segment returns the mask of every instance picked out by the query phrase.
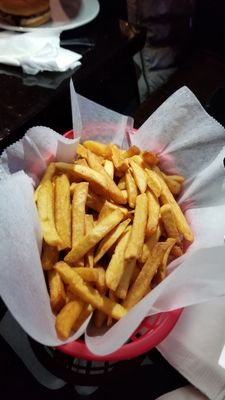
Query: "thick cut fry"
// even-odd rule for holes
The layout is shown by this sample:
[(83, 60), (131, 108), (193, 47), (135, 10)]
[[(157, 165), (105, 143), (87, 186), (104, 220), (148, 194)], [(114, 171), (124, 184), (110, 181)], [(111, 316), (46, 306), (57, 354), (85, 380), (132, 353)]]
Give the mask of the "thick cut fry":
[(60, 246), (62, 243), (62, 241), (58, 234), (55, 226), (54, 217), (54, 189), (53, 185), (51, 181), (47, 180), (41, 185), (38, 191), (37, 202), (37, 207), (40, 220), (44, 239), (49, 245), (54, 246)]
[(115, 169), (123, 173), (127, 171), (128, 169), (128, 161), (122, 156), (122, 152), (121, 151), (115, 144), (111, 144), (110, 146), (112, 155), (112, 159)]
[(120, 190), (116, 184), (100, 163), (97, 156), (95, 154), (88, 150), (88, 163), (91, 168), (96, 171), (100, 173), (104, 178), (107, 183), (107, 199), (111, 199), (117, 203), (121, 204), (125, 204), (126, 202)]
[(57, 248), (57, 247), (50, 246), (50, 245), (43, 240), (42, 251), (41, 259), (43, 270), (47, 271), (48, 270), (52, 269), (55, 264), (58, 260), (59, 256), (59, 252)]
[(137, 196), (136, 203), (135, 213), (133, 223), (130, 239), (125, 253), (125, 259), (130, 260), (134, 258), (137, 259), (141, 258), (144, 240), (147, 221), (147, 214), (148, 216), (147, 209), (148, 206), (147, 201), (147, 197), (145, 193), (144, 193)]
[(70, 286), (70, 289), (75, 293), (84, 301), (91, 304), (93, 307), (98, 309), (102, 311), (106, 314), (117, 320), (121, 319), (125, 315), (127, 311), (124, 307), (103, 295), (101, 295), (98, 291), (87, 284), (85, 284), (81, 276), (78, 274), (64, 262), (59, 262), (54, 266), (55, 270), (59, 273), (63, 281)]
[(158, 158), (156, 154), (150, 151), (143, 151), (142, 154), (143, 161), (150, 166), (154, 166), (154, 165), (158, 164)]
[(128, 209), (124, 207), (116, 205), (110, 202), (106, 201), (105, 202), (99, 214), (98, 218), (98, 222), (99, 222), (103, 219), (109, 215), (114, 211), (118, 209), (119, 209), (123, 212), (124, 216), (124, 219), (128, 218), (128, 213), (129, 215)]
[(100, 212), (102, 208), (105, 203), (105, 198), (103, 198), (90, 191), (89, 192), (87, 198), (87, 203), (86, 201), (87, 207), (88, 207), (98, 212)]
[(135, 155), (131, 157), (129, 161), (133, 161), (137, 164), (142, 168), (144, 167), (144, 164), (143, 159), (141, 155)]
[(136, 202), (136, 198), (138, 193), (136, 184), (130, 172), (128, 171), (125, 176), (126, 186), (127, 191), (128, 195), (128, 201), (129, 207), (134, 208), (135, 208)]
[(158, 168), (157, 169), (158, 173), (159, 173), (166, 183), (170, 190), (173, 195), (179, 195), (181, 190), (182, 178), (184, 179), (182, 176), (174, 175), (174, 177), (179, 178), (177, 179), (181, 181), (179, 183), (175, 178), (174, 180), (173, 175), (167, 175), (164, 173)]
[(34, 196), (35, 202), (37, 202), (38, 194), (38, 192), (42, 184), (48, 180), (51, 180), (55, 173), (55, 163), (50, 163), (47, 168), (37, 188), (35, 191)]
[(164, 204), (160, 209), (161, 218), (163, 222), (164, 226), (166, 232), (168, 237), (173, 238), (175, 239), (178, 244), (180, 242), (179, 233), (177, 228), (175, 219), (174, 215), (173, 210), (170, 204)]
[(141, 193), (145, 193), (147, 186), (147, 176), (145, 170), (138, 165), (138, 164), (131, 160), (130, 159), (130, 163), (132, 170), (133, 176), (137, 186), (139, 189)]
[(107, 158), (104, 163), (104, 166), (105, 170), (109, 176), (113, 179), (114, 177), (114, 166), (112, 161), (111, 160), (107, 160)]
[(127, 190), (121, 190), (122, 193), (126, 201), (127, 204), (128, 198), (128, 194)]
[(166, 271), (168, 258), (172, 248), (177, 240), (170, 238), (167, 239), (168, 247), (163, 257), (163, 259), (158, 269), (155, 277), (154, 278), (154, 282), (158, 283), (159, 284), (164, 278), (165, 280), (166, 275)]
[[(109, 298), (114, 301), (117, 302), (118, 300), (118, 299), (114, 291), (110, 290), (109, 291)], [(113, 321), (112, 317), (110, 316), (108, 316), (107, 321), (107, 326), (110, 327), (112, 325)]]
[(124, 300), (122, 304), (125, 308), (129, 310), (131, 308), (141, 300), (145, 295), (148, 292), (150, 284), (157, 270), (163, 259), (163, 257), (168, 247), (167, 241), (162, 243), (157, 243), (152, 250), (150, 255), (140, 272), (137, 278), (130, 288), (127, 295), (126, 299)]
[(148, 186), (151, 190), (154, 195), (158, 198), (160, 196), (161, 192), (161, 186), (159, 178), (158, 180), (158, 175), (153, 171), (149, 169), (146, 168), (145, 170), (147, 175), (147, 182)]
[(155, 197), (153, 193), (151, 193), (148, 189), (147, 193), (148, 203), (148, 220), (146, 228), (146, 236), (149, 237), (156, 231), (158, 225), (159, 219), (160, 206), (159, 203), (158, 199)]
[(75, 160), (74, 163), (74, 164), (79, 165), (85, 166), (88, 167), (88, 163), (87, 163), (86, 159), (77, 159), (79, 160)]
[(76, 184), (73, 195), (72, 206), (72, 247), (76, 245), (79, 241), (85, 234), (85, 208), (88, 192), (88, 183), (84, 182)]
[(64, 174), (55, 178), (55, 223), (58, 234), (60, 236), (62, 243), (58, 248), (60, 250), (64, 249), (71, 248), (71, 216), (70, 193), (70, 185), (68, 177)]
[(49, 272), (48, 270), (48, 281), (50, 298), (50, 302), (52, 310), (55, 313), (59, 312), (61, 308), (65, 305), (66, 301), (66, 296), (63, 283), (60, 276), (58, 272), (54, 270), (50, 270)]
[(181, 184), (184, 182), (185, 178), (181, 175), (165, 175), (170, 179), (172, 179)]
[(178, 231), (183, 235), (185, 239), (191, 242), (194, 240), (194, 237), (190, 227), (185, 217), (178, 204), (174, 198), (168, 187), (160, 175), (158, 175), (161, 184), (162, 190), (161, 194), (160, 199), (163, 204), (165, 204), (169, 203), (172, 207), (174, 214)]
[(87, 150), (82, 144), (78, 143), (76, 150), (77, 155), (85, 159), (87, 159)]
[(125, 267), (125, 253), (131, 231), (131, 227), (128, 227), (124, 234), (123, 234), (119, 240), (114, 253), (110, 261), (106, 271), (106, 283), (108, 288), (114, 291), (117, 289), (119, 283), (124, 271)]
[(121, 190), (125, 190), (126, 189), (126, 185), (125, 176), (124, 174), (120, 179), (118, 183), (118, 188)]
[(123, 152), (123, 158), (129, 158), (136, 155), (139, 155), (141, 151), (140, 150), (137, 146), (133, 145), (135, 146), (128, 147), (130, 148), (126, 150)]
[(116, 226), (117, 226), (122, 219), (124, 215), (122, 211), (118, 209), (114, 211), (108, 216), (98, 223), (89, 234), (84, 236), (72, 249), (65, 257), (65, 261), (69, 263), (75, 263), (81, 258), (93, 247), (108, 233)]
[(118, 298), (123, 299), (125, 299), (127, 295), (127, 294), (132, 278), (136, 265), (136, 259), (133, 259), (129, 261), (125, 261), (125, 265), (123, 274), (121, 278), (118, 286), (116, 290), (116, 294)]
[(93, 311), (93, 307), (89, 304), (84, 303), (84, 305), (80, 314), (78, 318), (73, 326), (73, 330), (76, 331), (78, 330), (90, 315)]
[[(89, 234), (92, 230), (94, 228), (94, 224), (93, 215), (86, 214), (85, 217), (85, 235)], [(94, 250), (93, 248), (89, 250), (85, 256), (85, 265), (86, 267), (93, 268), (94, 266)]]
[(91, 151), (95, 154), (99, 156), (101, 156), (105, 158), (110, 158), (111, 156), (111, 152), (110, 145), (108, 145), (95, 141), (90, 140), (88, 141), (83, 142), (83, 146)]
[(148, 257), (149, 257), (151, 251), (154, 246), (158, 241), (161, 235), (161, 229), (159, 225), (156, 230), (153, 233), (146, 241), (143, 246), (142, 255), (140, 259), (141, 264), (146, 262)]
[(97, 288), (101, 294), (102, 293), (103, 293), (106, 287), (105, 270), (102, 268), (99, 267), (95, 268), (79, 267), (74, 269), (76, 273), (78, 273), (86, 283), (87, 282), (95, 283)]
[(106, 235), (100, 243), (95, 254), (94, 260), (94, 264), (96, 264), (106, 253), (114, 244), (119, 238), (123, 233), (126, 228), (130, 222), (131, 221), (130, 219), (126, 219), (126, 220), (122, 222), (110, 232)]
[(66, 304), (56, 317), (55, 325), (57, 334), (59, 338), (65, 340), (73, 333), (75, 324), (81, 313), (84, 306), (83, 302), (79, 300), (73, 300)]
[(172, 249), (171, 250), (170, 254), (175, 257), (179, 257), (183, 255), (183, 250), (181, 246), (179, 245), (174, 245)]

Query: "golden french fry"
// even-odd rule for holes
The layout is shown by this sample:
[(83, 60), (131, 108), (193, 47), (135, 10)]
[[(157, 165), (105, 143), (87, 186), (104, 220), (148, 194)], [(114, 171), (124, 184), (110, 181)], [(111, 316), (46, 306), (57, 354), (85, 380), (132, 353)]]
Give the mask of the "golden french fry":
[(94, 268), (80, 267), (79, 267), (74, 269), (76, 273), (77, 273), (82, 277), (85, 282), (88, 282), (95, 283), (97, 288), (101, 294), (102, 293), (103, 293), (106, 287), (105, 271), (104, 269), (99, 267)]
[(85, 159), (87, 158), (87, 150), (82, 144), (78, 143), (76, 150), (77, 155)]
[(42, 248), (42, 252), (41, 259), (43, 270), (47, 271), (48, 270), (52, 269), (55, 264), (58, 260), (59, 256), (59, 252), (57, 248), (57, 247), (50, 246), (50, 245), (43, 240)]
[(174, 245), (172, 249), (171, 250), (170, 254), (175, 257), (179, 257), (183, 255), (183, 250), (181, 246), (179, 245)]
[(164, 225), (164, 228), (166, 232), (168, 237), (173, 238), (175, 239), (178, 244), (180, 241), (179, 233), (177, 227), (175, 218), (172, 207), (170, 204), (164, 204), (160, 209), (161, 218)]
[(120, 280), (122, 276), (125, 269), (125, 253), (130, 235), (131, 231), (131, 227), (128, 227), (119, 240), (114, 253), (110, 261), (106, 271), (106, 283), (108, 288), (114, 291), (116, 290)]
[(71, 290), (80, 297), (80, 299), (86, 302), (91, 304), (93, 307), (98, 309), (102, 311), (106, 314), (113, 317), (117, 320), (121, 319), (127, 312), (124, 307), (103, 295), (102, 295), (95, 289), (83, 281), (82, 277), (78, 274), (64, 262), (58, 262), (54, 268), (60, 275), (65, 284), (69, 285)]
[(125, 299), (127, 295), (128, 290), (133, 276), (136, 265), (136, 259), (132, 259), (132, 260), (125, 261), (125, 265), (123, 273), (119, 283), (116, 290), (116, 296), (121, 299)]
[(88, 163), (87, 163), (86, 159), (82, 159), (84, 158), (76, 160), (75, 159), (74, 164), (79, 165), (85, 166), (88, 167)]
[(166, 242), (156, 243), (151, 252), (149, 257), (141, 270), (137, 278), (130, 288), (127, 295), (126, 299), (124, 300), (122, 304), (125, 308), (129, 310), (131, 308), (141, 300), (149, 290), (150, 283), (163, 259), (163, 257), (168, 247), (168, 243)]
[(95, 154), (99, 156), (101, 156), (105, 158), (110, 158), (111, 156), (111, 150), (110, 145), (108, 145), (95, 141), (89, 140), (84, 142), (83, 141), (83, 146), (87, 149), (91, 151)]
[(168, 187), (161, 176), (159, 175), (158, 175), (161, 184), (162, 190), (160, 198), (160, 199), (164, 205), (165, 204), (169, 203), (172, 207), (174, 214), (178, 231), (183, 235), (185, 239), (191, 242), (194, 240), (194, 237), (190, 227), (185, 217), (178, 204), (174, 198)]
[[(83, 182), (81, 183), (77, 183), (75, 188), (74, 190), (72, 204), (72, 247), (74, 247), (85, 235), (85, 209), (88, 192), (88, 188), (89, 184), (87, 182)], [(81, 266), (80, 267), (84, 266), (84, 260), (83, 258), (79, 260), (79, 262), (77, 266)]]
[(62, 244), (58, 246), (59, 250), (71, 248), (71, 216), (70, 193), (70, 185), (68, 177), (64, 174), (55, 178), (55, 223), (57, 232), (61, 239)]
[(149, 169), (146, 168), (145, 171), (147, 175), (147, 182), (148, 186), (151, 190), (154, 195), (158, 198), (160, 196), (161, 192), (161, 184), (157, 174), (153, 171)]
[(158, 199), (155, 197), (153, 193), (152, 194), (149, 190), (145, 193), (147, 193), (148, 203), (148, 219), (146, 229), (146, 236), (149, 237), (156, 231), (158, 225), (159, 219), (160, 206), (159, 203)]
[(62, 241), (56, 230), (54, 219), (54, 188), (52, 182), (49, 180), (43, 182), (39, 188), (37, 198), (37, 207), (40, 220), (42, 229), (42, 231), (45, 242), (52, 246), (60, 246), (62, 243)]
[(171, 251), (171, 250), (176, 242), (176, 240), (172, 238), (169, 238), (167, 239), (168, 247), (163, 257), (163, 259), (158, 269), (155, 278), (154, 276), (154, 280), (156, 283), (160, 283), (164, 278), (165, 280), (166, 274), (166, 270), (168, 258)]
[(116, 226), (117, 226), (122, 219), (124, 215), (122, 211), (119, 209), (114, 211), (108, 216), (98, 223), (89, 234), (85, 235), (72, 249), (66, 256), (64, 260), (69, 263), (75, 263), (81, 258), (93, 247), (108, 233)]
[[(166, 183), (170, 190), (173, 195), (179, 195), (181, 190), (181, 182), (179, 182), (170, 175), (167, 175), (164, 173), (159, 169), (158, 170), (159, 172)], [(183, 178), (182, 176), (178, 176), (177, 175), (178, 179)]]
[(84, 305), (80, 314), (75, 322), (73, 326), (73, 330), (76, 331), (78, 330), (90, 315), (93, 311), (93, 307), (89, 304), (84, 303)]
[(143, 246), (142, 254), (140, 260), (141, 263), (145, 263), (146, 262), (148, 257), (149, 257), (151, 251), (154, 246), (158, 241), (161, 235), (161, 230), (159, 225), (157, 228), (152, 234), (145, 242)]
[(105, 198), (103, 198), (90, 191), (89, 192), (87, 198), (87, 203), (86, 201), (87, 207), (88, 207), (98, 212), (100, 212), (102, 208), (105, 203)]
[(130, 157), (129, 161), (133, 161), (137, 164), (142, 168), (144, 168), (144, 164), (143, 159), (141, 155), (135, 155), (131, 157)]
[(111, 199), (117, 203), (121, 204), (125, 204), (126, 202), (120, 190), (112, 178), (108, 174), (104, 168), (100, 163), (96, 155), (90, 151), (89, 150), (87, 151), (88, 157), (88, 163), (90, 167), (101, 174), (104, 178), (107, 183), (107, 198)]
[(124, 158), (121, 151), (115, 144), (111, 144), (110, 146), (112, 155), (112, 159), (115, 169), (119, 171), (124, 173), (125, 172), (128, 170), (128, 161), (125, 159)]
[(126, 201), (127, 204), (128, 198), (128, 194), (127, 190), (121, 190), (122, 193)]
[(130, 164), (132, 169), (132, 173), (137, 186), (139, 189), (141, 193), (145, 193), (147, 186), (147, 176), (145, 170), (138, 165), (138, 164), (131, 160), (130, 159)]
[(134, 145), (134, 146), (129, 147), (128, 149), (123, 152), (123, 158), (129, 158), (136, 155), (139, 155), (141, 151), (140, 150), (137, 146)]
[(48, 281), (50, 298), (50, 302), (52, 310), (55, 313), (59, 312), (61, 308), (65, 305), (66, 301), (66, 296), (63, 283), (60, 276), (58, 272), (54, 270), (49, 270), (48, 273)]
[(127, 191), (128, 195), (128, 199), (129, 207), (134, 208), (135, 208), (136, 202), (136, 198), (138, 193), (136, 184), (130, 172), (128, 171), (125, 176), (126, 186)]
[(124, 174), (120, 179), (118, 183), (118, 188), (121, 190), (125, 190), (126, 189), (126, 185), (125, 176)]
[(150, 166), (153, 166), (158, 164), (158, 158), (156, 154), (150, 151), (143, 151), (142, 154), (143, 161)]
[[(93, 215), (86, 214), (85, 217), (85, 235), (86, 235), (91, 232), (94, 227), (94, 224)], [(85, 257), (85, 266), (91, 268), (95, 267), (94, 266), (94, 248), (91, 248), (87, 253)]]
[(166, 176), (170, 179), (172, 179), (177, 182), (181, 184), (184, 182), (185, 178), (181, 175), (168, 175)]
[[(118, 300), (117, 296), (116, 296), (114, 291), (110, 290), (109, 291), (109, 298), (114, 301), (117, 302)], [(113, 321), (112, 317), (110, 316), (108, 316), (107, 321), (107, 326), (110, 327), (112, 325)]]
[(84, 306), (83, 302), (79, 300), (73, 300), (66, 304), (56, 317), (55, 323), (56, 331), (58, 335), (59, 338), (65, 340), (73, 333), (75, 324), (81, 313)]
[(130, 219), (126, 219), (126, 220), (122, 222), (117, 226), (103, 238), (98, 247), (95, 254), (94, 260), (94, 264), (96, 264), (106, 253), (114, 244), (120, 237), (123, 233), (130, 222), (131, 221)]
[(125, 259), (127, 260), (134, 259), (132, 258), (138, 259), (141, 257), (144, 240), (147, 221), (147, 214), (148, 216), (147, 207), (148, 209), (147, 195), (144, 193), (137, 196), (136, 200), (136, 204), (134, 218), (131, 233), (130, 239), (125, 253)]
[(54, 164), (53, 162), (49, 164), (39, 184), (35, 191), (34, 195), (34, 199), (36, 203), (37, 202), (38, 194), (38, 192), (42, 184), (48, 180), (51, 180), (55, 173), (55, 162)]
[(105, 170), (109, 176), (113, 179), (114, 177), (114, 165), (112, 161), (111, 160), (107, 160), (107, 158), (104, 163), (104, 166)]

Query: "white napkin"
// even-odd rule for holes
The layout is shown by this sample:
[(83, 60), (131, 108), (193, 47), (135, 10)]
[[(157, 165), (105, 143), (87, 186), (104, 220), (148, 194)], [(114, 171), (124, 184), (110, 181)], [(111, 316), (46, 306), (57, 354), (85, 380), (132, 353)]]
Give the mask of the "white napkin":
[(188, 385), (186, 386), (170, 392), (157, 398), (157, 400), (209, 400), (205, 396), (194, 387), (192, 385)]
[(218, 363), (219, 357), (224, 344), (225, 336), (225, 298), (223, 297), (211, 301), (207, 303), (193, 306), (185, 308), (179, 320), (174, 328), (164, 341), (158, 347), (158, 349), (171, 365), (181, 373), (186, 379), (211, 400), (225, 400), (225, 371)]
[(76, 67), (80, 65), (81, 55), (71, 51), (64, 49), (60, 47), (60, 33), (56, 31), (50, 31), (48, 30), (44, 31), (40, 30), (26, 33), (4, 33), (0, 34), (0, 63), (16, 66), (21, 66), (24, 72), (28, 74), (34, 75), (42, 71), (55, 71), (62, 72)]

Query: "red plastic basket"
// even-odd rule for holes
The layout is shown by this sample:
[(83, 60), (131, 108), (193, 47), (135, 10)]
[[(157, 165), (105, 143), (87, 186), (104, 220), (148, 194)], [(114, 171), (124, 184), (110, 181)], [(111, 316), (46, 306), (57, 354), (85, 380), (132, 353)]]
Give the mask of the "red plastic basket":
[[(120, 361), (134, 358), (143, 354), (157, 346), (170, 332), (173, 328), (181, 314), (183, 310), (179, 309), (170, 312), (162, 313), (144, 319), (140, 325), (130, 338), (128, 343), (124, 344), (120, 349), (106, 356), (97, 356), (89, 351), (83, 340), (80, 339), (70, 343), (62, 345), (57, 347), (58, 350), (72, 357), (93, 361)], [(73, 138), (73, 132), (72, 130), (65, 133), (64, 136), (68, 138)]]

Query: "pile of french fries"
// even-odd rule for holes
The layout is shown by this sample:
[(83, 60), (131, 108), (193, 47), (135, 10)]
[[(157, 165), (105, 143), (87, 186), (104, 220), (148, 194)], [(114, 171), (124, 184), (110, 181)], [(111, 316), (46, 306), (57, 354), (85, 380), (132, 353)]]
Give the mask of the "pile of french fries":
[(183, 240), (193, 242), (193, 234), (184, 215), (175, 199), (179, 195), (184, 178), (179, 175), (167, 175), (159, 169), (157, 155), (149, 151), (141, 151), (135, 145), (124, 151), (114, 144), (104, 144), (92, 141), (88, 141), (78, 145), (76, 158), (73, 163), (51, 162), (34, 194), (43, 233), (42, 265), (46, 275), (52, 311), (56, 314), (55, 327), (59, 338), (66, 339), (77, 330), (92, 312), (94, 312), (94, 323), (98, 328), (105, 324), (110, 325), (121, 318), (150, 291), (166, 277), (168, 259), (183, 255)]

